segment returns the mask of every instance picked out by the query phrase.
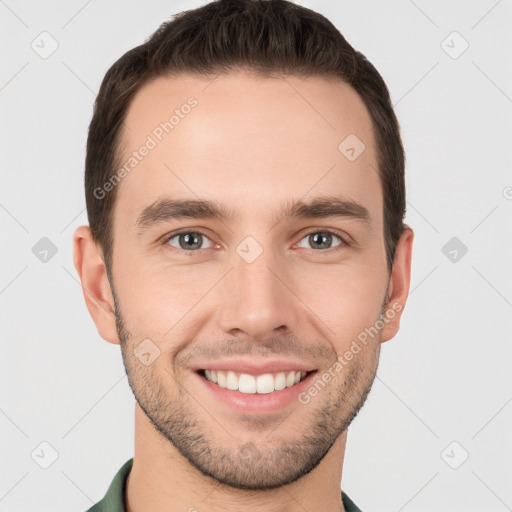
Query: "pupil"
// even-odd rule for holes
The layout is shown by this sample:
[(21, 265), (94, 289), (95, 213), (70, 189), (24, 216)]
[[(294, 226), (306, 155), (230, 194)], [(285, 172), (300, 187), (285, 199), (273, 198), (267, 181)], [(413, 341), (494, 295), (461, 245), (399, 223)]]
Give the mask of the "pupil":
[(182, 248), (188, 249), (192, 248), (192, 246), (196, 245), (200, 245), (199, 239), (198, 234), (192, 234), (194, 235), (188, 234), (184, 234), (186, 235), (182, 235), (182, 237), (185, 241), (185, 245), (181, 244)]
[(326, 245), (328, 246), (331, 238), (331, 235), (328, 233), (324, 233), (318, 234), (320, 233), (316, 233), (313, 235), (313, 239), (315, 244)]

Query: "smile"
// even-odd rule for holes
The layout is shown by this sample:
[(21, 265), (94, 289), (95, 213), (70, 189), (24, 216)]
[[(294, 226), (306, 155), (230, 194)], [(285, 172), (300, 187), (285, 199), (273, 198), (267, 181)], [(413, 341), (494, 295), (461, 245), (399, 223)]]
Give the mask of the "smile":
[(216, 384), (221, 388), (239, 392), (246, 394), (267, 394), (282, 390), (286, 388), (291, 388), (306, 378), (308, 374), (313, 372), (299, 371), (292, 371), (271, 373), (267, 373), (259, 375), (252, 375), (245, 373), (240, 373), (229, 370), (214, 370), (204, 369), (197, 372), (210, 382)]

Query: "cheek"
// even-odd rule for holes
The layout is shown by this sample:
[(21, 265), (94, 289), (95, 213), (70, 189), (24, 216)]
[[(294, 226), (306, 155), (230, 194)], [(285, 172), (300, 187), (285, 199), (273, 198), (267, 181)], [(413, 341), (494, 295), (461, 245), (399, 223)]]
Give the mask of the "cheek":
[(139, 337), (148, 337), (160, 340), (171, 332), (174, 337), (185, 323), (180, 321), (189, 312), (193, 315), (192, 309), (207, 293), (216, 280), (211, 274), (213, 269), (208, 272), (199, 272), (191, 266), (174, 267), (166, 263), (147, 263), (142, 258), (137, 261), (134, 257), (131, 261), (126, 259), (117, 267), (115, 281), (122, 311), (131, 332)]
[(378, 319), (385, 293), (385, 283), (381, 274), (375, 271), (375, 265), (372, 270), (354, 266), (344, 266), (330, 272), (321, 271), (309, 274), (307, 280), (303, 280), (297, 295), (302, 298), (310, 309), (321, 321), (319, 325), (329, 339), (333, 340), (333, 344), (338, 348), (342, 349), (367, 328), (374, 325)]

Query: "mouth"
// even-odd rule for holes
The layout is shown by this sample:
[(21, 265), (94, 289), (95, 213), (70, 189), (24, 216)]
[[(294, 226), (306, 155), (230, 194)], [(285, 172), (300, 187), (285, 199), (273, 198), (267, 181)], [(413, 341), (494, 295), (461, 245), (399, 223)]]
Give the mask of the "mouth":
[(218, 388), (236, 392), (246, 395), (266, 395), (280, 393), (288, 389), (293, 389), (306, 380), (309, 380), (311, 375), (317, 372), (317, 370), (307, 371), (294, 370), (271, 373), (266, 373), (258, 375), (227, 370), (200, 369), (195, 372), (210, 384)]

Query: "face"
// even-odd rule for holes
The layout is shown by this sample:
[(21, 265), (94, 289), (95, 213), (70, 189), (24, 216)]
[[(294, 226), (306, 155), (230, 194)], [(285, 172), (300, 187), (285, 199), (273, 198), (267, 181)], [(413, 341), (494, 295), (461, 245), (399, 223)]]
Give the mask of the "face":
[[(113, 219), (112, 283), (116, 307), (116, 322), (128, 379), (137, 401), (157, 431), (200, 472), (230, 486), (251, 489), (273, 488), (291, 483), (317, 466), (360, 409), (373, 383), (378, 364), (390, 277), (387, 270), (383, 228), (383, 204), (370, 117), (360, 97), (346, 84), (321, 78), (260, 79), (240, 73), (200, 80), (186, 75), (157, 79), (140, 90), (129, 108), (123, 134), (123, 162), (129, 165), (118, 187)], [(234, 361), (262, 364), (274, 360), (308, 368), (306, 380), (283, 390), (249, 395), (233, 390), (221, 391), (218, 384), (207, 381), (200, 370), (214, 367), (229, 370)], [(352, 133), (366, 146), (357, 158), (340, 143)], [(209, 201), (195, 209), (176, 201)], [(351, 139), (357, 156), (361, 147)]]

